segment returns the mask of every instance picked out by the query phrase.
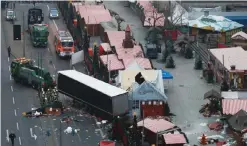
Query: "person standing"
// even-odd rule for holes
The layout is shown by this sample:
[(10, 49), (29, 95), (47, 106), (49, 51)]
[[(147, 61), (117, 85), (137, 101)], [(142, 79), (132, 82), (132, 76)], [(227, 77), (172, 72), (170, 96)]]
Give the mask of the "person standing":
[(11, 139), (12, 146), (14, 146), (14, 141), (16, 137), (17, 136), (13, 133), (15, 132), (11, 132), (9, 135), (10, 141)]
[(10, 46), (7, 48), (8, 52), (8, 56), (9, 58), (11, 54), (11, 50)]

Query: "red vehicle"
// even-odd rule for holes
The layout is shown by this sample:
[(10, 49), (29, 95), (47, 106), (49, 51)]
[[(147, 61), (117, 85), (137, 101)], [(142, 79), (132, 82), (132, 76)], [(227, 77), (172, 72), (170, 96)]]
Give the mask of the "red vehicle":
[(113, 141), (102, 140), (101, 142), (100, 140), (99, 146), (115, 146), (115, 142)]

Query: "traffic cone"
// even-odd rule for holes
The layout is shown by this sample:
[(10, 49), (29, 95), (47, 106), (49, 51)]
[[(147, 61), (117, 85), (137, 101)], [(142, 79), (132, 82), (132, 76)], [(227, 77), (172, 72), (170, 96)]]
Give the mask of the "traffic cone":
[(204, 133), (201, 138), (200, 144), (203, 145), (207, 145), (207, 139)]

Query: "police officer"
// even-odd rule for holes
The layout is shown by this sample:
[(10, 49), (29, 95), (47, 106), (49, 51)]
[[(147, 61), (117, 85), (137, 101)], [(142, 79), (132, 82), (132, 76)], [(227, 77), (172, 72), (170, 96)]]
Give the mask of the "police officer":
[(8, 56), (9, 58), (11, 54), (11, 50), (10, 46), (7, 48), (8, 52)]
[(15, 132), (11, 132), (9, 135), (10, 141), (11, 139), (12, 146), (14, 146), (14, 141), (16, 137), (17, 136), (13, 133)]

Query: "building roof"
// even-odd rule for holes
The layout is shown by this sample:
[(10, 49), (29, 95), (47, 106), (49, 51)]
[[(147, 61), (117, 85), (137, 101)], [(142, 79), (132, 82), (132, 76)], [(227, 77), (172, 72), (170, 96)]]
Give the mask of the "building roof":
[(106, 52), (111, 52), (112, 50), (109, 44), (110, 43), (102, 43), (101, 42), (100, 47), (102, 47), (102, 49)]
[(139, 126), (143, 126), (144, 123), (144, 127), (154, 133), (156, 133), (162, 131), (171, 129), (175, 127), (175, 124), (172, 123), (167, 121), (164, 119), (157, 119), (145, 118), (143, 122), (143, 120), (138, 122), (137, 125)]
[(192, 27), (203, 29), (215, 31), (222, 32), (222, 31), (224, 32), (238, 28), (244, 27), (243, 26), (243, 25), (231, 20), (224, 17), (223, 16), (209, 15), (207, 16), (203, 15), (198, 18), (194, 20), (190, 20), (189, 22), (189, 26)]
[(209, 91), (204, 94), (204, 99), (215, 98), (221, 98), (221, 94), (215, 90), (213, 89)]
[(187, 142), (185, 136), (182, 134), (172, 134), (168, 133), (170, 134), (163, 134), (163, 136), (165, 143), (169, 145), (170, 144), (186, 144)]
[(209, 50), (212, 54), (214, 56), (223, 64), (223, 54), (224, 56), (224, 65), (226, 69), (230, 70), (232, 65), (235, 65), (237, 71), (238, 70), (247, 70), (247, 51), (243, 51), (245, 50), (241, 47), (233, 47), (231, 48), (212, 49), (209, 49)]
[(125, 37), (125, 32), (123, 31), (106, 31), (109, 41), (109, 42), (111, 46), (115, 46), (116, 53), (118, 57), (118, 59), (120, 59), (122, 60), (125, 67), (125, 68), (135, 61), (140, 65), (140, 67), (144, 68), (145, 69), (152, 69), (152, 66), (150, 60), (146, 58), (144, 58), (144, 55), (141, 46), (135, 44), (133, 48), (123, 48), (122, 43)]
[(143, 70), (145, 69), (141, 67), (136, 61), (135, 59), (134, 61), (125, 68), (125, 70)]
[(221, 97), (222, 97), (226, 99), (247, 99), (247, 92), (245, 91), (236, 91), (230, 92), (232, 91), (228, 91), (226, 92), (221, 92)]
[(233, 35), (232, 36), (231, 38), (233, 39), (238, 36), (239, 36), (247, 40), (247, 34), (245, 32), (241, 31), (239, 32), (238, 32)]
[[(108, 71), (123, 70), (124, 70), (125, 67), (124, 66), (121, 60), (119, 60), (115, 54), (110, 54), (106, 55), (101, 55), (100, 58), (103, 63), (105, 64), (103, 65), (107, 65), (108, 63)], [(107, 60), (108, 58), (108, 62), (107, 64)]]
[(88, 24), (100, 24), (102, 22), (107, 22), (112, 20), (112, 18), (110, 14), (109, 10), (105, 9), (103, 5), (92, 5), (84, 4), (86, 5), (76, 4), (72, 4), (75, 6), (76, 10), (77, 11), (78, 11), (81, 16), (81, 17), (85, 19), (85, 23)]
[(123, 62), (125, 67), (126, 67), (133, 63), (134, 62), (135, 62), (139, 65), (140, 65), (141, 68), (148, 69), (152, 69), (152, 66), (150, 60), (147, 58), (143, 58), (137, 57), (139, 58), (129, 57), (130, 58), (127, 57), (125, 58), (123, 58)]
[[(154, 22), (155, 24), (155, 26), (164, 26), (164, 24), (165, 18), (163, 13), (158, 13), (156, 9), (156, 7), (155, 9), (150, 1), (138, 1), (139, 5), (143, 7), (144, 11), (145, 18), (144, 25), (145, 26), (154, 26)], [(149, 18), (150, 20), (150, 21), (148, 20)]]
[(126, 91), (122, 89), (109, 84), (95, 78), (82, 73), (75, 70), (65, 70), (63, 71), (59, 71), (58, 73), (66, 76), (72, 79), (90, 87), (94, 89), (99, 91), (100, 92), (109, 96), (112, 97), (120, 95), (127, 93)]
[[(247, 17), (247, 12), (214, 12), (210, 11), (211, 16), (212, 15), (223, 16), (228, 18), (229, 20), (229, 17), (237, 18), (241, 17), (243, 18), (247, 18), (246, 15)], [(198, 18), (203, 15), (204, 15), (204, 12), (189, 12), (189, 18), (190, 20), (194, 20)]]
[(247, 99), (223, 99), (222, 102), (222, 108), (223, 114), (229, 115), (233, 115), (237, 113), (238, 111), (242, 109), (242, 110), (247, 111)]
[(130, 99), (133, 100), (143, 100), (143, 101), (158, 100), (167, 101), (168, 98), (163, 91), (163, 94), (158, 88), (157, 89), (153, 83), (146, 81), (143, 82), (143, 83), (139, 85), (138, 83), (133, 83), (131, 88), (130, 91)]
[(247, 112), (243, 110), (239, 110), (239, 111), (228, 119), (228, 122), (231, 127), (235, 130), (237, 131), (241, 131), (247, 128)]
[(149, 82), (155, 83), (157, 84), (156, 86), (160, 91), (164, 93), (164, 87), (162, 90), (163, 85), (162, 74), (161, 70), (141, 70), (137, 69), (135, 70), (127, 70), (119, 71), (119, 79), (121, 84), (121, 88), (125, 90), (129, 89), (135, 81), (135, 76), (139, 73), (141, 73), (145, 80)]

